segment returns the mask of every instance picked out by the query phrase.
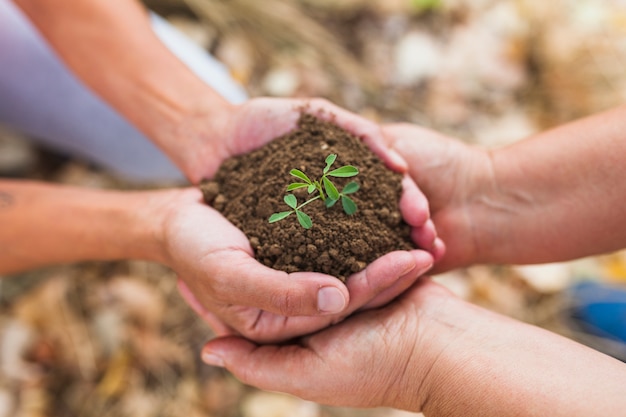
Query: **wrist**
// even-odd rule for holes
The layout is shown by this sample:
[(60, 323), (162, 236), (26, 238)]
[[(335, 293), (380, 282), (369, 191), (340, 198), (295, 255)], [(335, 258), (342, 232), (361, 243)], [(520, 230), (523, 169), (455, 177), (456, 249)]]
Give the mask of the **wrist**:
[(180, 216), (180, 207), (202, 203), (202, 193), (198, 188), (194, 187), (179, 189), (174, 189), (152, 192), (142, 200), (142, 209), (135, 211), (138, 222), (144, 225), (139, 227), (144, 230), (143, 235), (153, 244), (144, 246), (151, 252), (143, 252), (144, 257), (151, 260), (173, 268), (176, 264), (171, 252), (172, 245), (180, 243), (176, 237), (179, 227), (173, 220)]
[(415, 351), (411, 358), (411, 366), (414, 371), (413, 380), (407, 382), (407, 397), (409, 401), (404, 408), (430, 415), (456, 415), (460, 412), (463, 402), (459, 400), (459, 393), (468, 388), (465, 384), (477, 379), (478, 375), (471, 375), (468, 369), (476, 369), (470, 365), (482, 351), (489, 338), (490, 318), (485, 316), (483, 310), (451, 294), (447, 289), (430, 282), (434, 290), (425, 295), (419, 312), (420, 322), (419, 343), (416, 343)]
[[(415, 331), (411, 346), (406, 349), (410, 351), (403, 371), (396, 387), (387, 391), (393, 395), (382, 405), (418, 412), (422, 412), (432, 398), (438, 398), (442, 393), (441, 379), (448, 374), (454, 362), (449, 360), (457, 355), (456, 348), (466, 328), (470, 326), (471, 319), (464, 307), (464, 302), (452, 294), (446, 289), (424, 277), (417, 299), (410, 300), (410, 313), (416, 322), (405, 327)], [(403, 340), (407, 339), (408, 334), (404, 334)], [(407, 355), (406, 351), (402, 351), (402, 356)]]
[(176, 117), (171, 118), (159, 131), (154, 133), (154, 141), (176, 164), (193, 184), (199, 183), (202, 179), (210, 177), (218, 167), (220, 162), (227, 158), (229, 154), (226, 144), (230, 126), (235, 107), (220, 97), (211, 97), (212, 92), (206, 92), (203, 102), (193, 100), (180, 106)]
[(435, 268), (437, 272), (480, 263), (491, 262), (495, 248), (505, 242), (500, 242), (501, 222), (506, 212), (502, 210), (504, 204), (500, 200), (501, 196), (496, 183), (496, 174), (491, 153), (482, 149), (461, 144), (462, 147), (445, 162), (454, 167), (448, 173), (450, 188), (443, 201), (431, 200), (431, 209), (436, 227), (440, 237), (446, 244), (446, 256)]
[(121, 110), (142, 131), (179, 167), (191, 182), (196, 183), (201, 179), (204, 166), (215, 158), (224, 157), (223, 142), (224, 133), (235, 107), (214, 91), (185, 67), (179, 68), (176, 61), (168, 72), (175, 75), (176, 82), (163, 82), (163, 79), (175, 78), (171, 75), (158, 73), (142, 75), (141, 79), (127, 80), (128, 86), (119, 90), (128, 91), (126, 109)]

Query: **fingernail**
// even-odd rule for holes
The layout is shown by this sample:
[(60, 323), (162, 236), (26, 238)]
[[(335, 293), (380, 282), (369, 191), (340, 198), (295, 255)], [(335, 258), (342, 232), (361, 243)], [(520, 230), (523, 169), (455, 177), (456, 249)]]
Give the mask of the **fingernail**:
[(337, 313), (341, 312), (345, 308), (346, 302), (345, 298), (341, 291), (336, 288), (332, 287), (322, 287), (318, 292), (318, 296), (317, 300), (318, 310), (325, 313)]
[(216, 354), (212, 352), (203, 352), (202, 355), (202, 359), (206, 364), (214, 366), (223, 367), (224, 367), (224, 362), (223, 358)]

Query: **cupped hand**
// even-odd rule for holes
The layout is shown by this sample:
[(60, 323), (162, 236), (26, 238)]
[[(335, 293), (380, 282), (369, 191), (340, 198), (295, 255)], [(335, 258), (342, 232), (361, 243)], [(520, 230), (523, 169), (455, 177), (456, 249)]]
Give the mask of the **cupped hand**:
[(229, 157), (247, 153), (262, 146), (275, 138), (283, 135), (297, 128), (297, 123), (303, 111), (325, 120), (330, 120), (361, 139), (394, 171), (406, 172), (407, 166), (403, 159), (386, 146), (380, 126), (375, 123), (339, 107), (323, 99), (254, 98), (240, 105), (234, 106), (217, 119), (212, 115), (195, 117), (192, 124), (210, 126), (210, 133), (195, 125), (187, 128), (194, 132), (200, 132), (192, 135), (194, 142), (188, 145), (189, 153), (185, 167), (185, 172), (194, 184), (205, 178), (212, 178), (222, 162)]
[(382, 309), (365, 311), (352, 316), (338, 324), (315, 334), (298, 339), (291, 344), (259, 346), (241, 337), (227, 337), (215, 339), (207, 343), (201, 356), (209, 364), (225, 367), (243, 382), (267, 390), (285, 392), (312, 401), (335, 406), (366, 407), (388, 406), (420, 411), (426, 392), (425, 388), (429, 371), (444, 348), (457, 332), (454, 323), (444, 328), (454, 330), (442, 332), (433, 323), (444, 319), (439, 313), (458, 300), (446, 290), (427, 279), (421, 279), (393, 303)]
[(181, 293), (193, 309), (203, 317), (218, 335), (239, 334), (259, 342), (276, 342), (313, 332), (341, 320), (349, 314), (363, 307), (375, 307), (386, 303), (401, 293), (433, 265), (433, 256), (421, 250), (391, 252), (371, 263), (365, 270), (348, 277), (346, 285), (334, 277), (320, 273), (302, 272), (288, 274), (265, 266), (256, 261), (246, 236), (214, 209), (204, 204), (199, 190), (191, 189), (178, 191), (165, 206), (163, 229), (168, 264), (179, 274)]
[(451, 269), (480, 261), (480, 240), (477, 236), (481, 231), (475, 229), (474, 225), (479, 223), (475, 216), (479, 213), (488, 212), (483, 208), (489, 205), (488, 195), (496, 188), (488, 152), (477, 147), (470, 146), (461, 141), (415, 125), (405, 124), (393, 124), (382, 127), (386, 143), (408, 163), (408, 173), (429, 201), (431, 218), (436, 226), (438, 235), (446, 244), (445, 256), (436, 265), (435, 272)]

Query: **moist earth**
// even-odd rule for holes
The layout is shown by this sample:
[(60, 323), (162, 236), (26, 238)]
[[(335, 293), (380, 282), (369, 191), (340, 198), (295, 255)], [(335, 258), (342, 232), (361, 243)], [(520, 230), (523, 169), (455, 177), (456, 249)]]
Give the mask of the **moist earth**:
[[(401, 193), (401, 174), (392, 171), (359, 139), (330, 121), (325, 121), (304, 113), (300, 118), (296, 129), (249, 153), (231, 158), (224, 162), (213, 179), (200, 185), (206, 202), (220, 212), (248, 237), (257, 260), (268, 267), (287, 272), (312, 271), (330, 274), (342, 280), (363, 269), (374, 260), (391, 251), (413, 249), (414, 245), (410, 238), (410, 228), (402, 219), (398, 205)], [(359, 207), (354, 215), (345, 215), (340, 202), (329, 208), (319, 199), (302, 208), (312, 218), (313, 226), (307, 230), (299, 224), (295, 214), (275, 223), (269, 223), (268, 218), (274, 213), (290, 210), (283, 200), (288, 185), (299, 180), (288, 173), (293, 168), (300, 169), (312, 179), (321, 177), (328, 154), (338, 154), (332, 169), (351, 164), (359, 169), (359, 175), (351, 178), (331, 178), (340, 191), (347, 182), (356, 181), (361, 188), (350, 196)], [(299, 205), (310, 197), (305, 189), (294, 190)]]

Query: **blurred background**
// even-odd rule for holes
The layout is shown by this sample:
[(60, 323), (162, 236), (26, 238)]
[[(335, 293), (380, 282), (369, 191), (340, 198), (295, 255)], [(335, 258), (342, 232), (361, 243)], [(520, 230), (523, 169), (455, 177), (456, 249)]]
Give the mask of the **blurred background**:
[[(404, 121), (423, 125), (481, 146), (493, 147), (509, 144), (541, 130), (621, 104), (626, 97), (626, 0), (145, 0), (147, 5), (221, 60), (252, 96), (321, 96), (378, 122)], [(390, 409), (360, 410), (328, 407), (244, 386), (224, 371), (201, 365), (197, 354), (212, 332), (183, 304), (176, 290), (173, 272), (156, 264), (135, 261), (79, 264), (44, 269), (0, 280), (0, 416), (99, 416), (384, 417), (414, 415)], [(460, 296), (498, 312), (550, 329), (626, 361), (626, 315), (623, 291), (626, 287), (626, 251), (572, 262), (537, 266), (479, 266), (448, 273), (437, 278)], [(37, 148), (16, 133), (0, 128), (0, 176), (40, 179), (97, 188), (131, 188), (131, 186), (83, 162)]]

